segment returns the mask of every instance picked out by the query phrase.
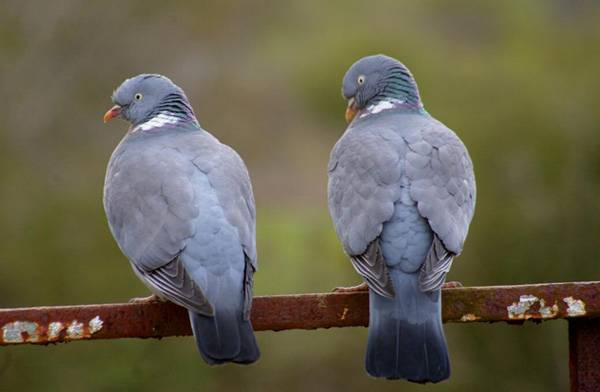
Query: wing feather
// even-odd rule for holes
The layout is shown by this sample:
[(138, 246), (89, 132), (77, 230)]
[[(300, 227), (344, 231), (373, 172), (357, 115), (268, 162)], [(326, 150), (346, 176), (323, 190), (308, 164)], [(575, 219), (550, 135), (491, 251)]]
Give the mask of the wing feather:
[(451, 267), (454, 255), (448, 252), (436, 234), (434, 236), (431, 247), (420, 270), (419, 277), (419, 284), (421, 291), (425, 292), (439, 290), (445, 282), (445, 278)]
[(371, 290), (382, 296), (390, 298), (394, 298), (394, 288), (387, 269), (386, 263), (382, 255), (378, 240), (371, 242), (371, 243), (363, 254), (351, 257), (352, 264), (355, 269), (365, 280)]
[[(414, 137), (408, 146), (419, 159), (413, 159), (412, 155), (407, 155), (406, 173), (410, 181), (410, 194), (412, 199), (416, 201), (419, 213), (427, 220), (434, 234), (433, 242), (420, 271), (420, 288), (424, 291), (439, 290), (445, 281), (445, 277), (451, 267), (454, 256), (461, 253), (473, 215), (476, 201), (476, 190), (473, 166), (467, 150), (456, 134), (439, 122), (433, 120), (415, 133), (418, 137)], [(421, 161), (424, 156), (427, 160), (426, 165)]]
[(213, 316), (213, 309), (209, 302), (202, 291), (191, 278), (178, 258), (175, 259), (161, 267), (148, 271), (139, 268), (136, 264), (132, 263), (134, 270), (153, 290), (159, 293), (167, 299), (172, 302), (201, 314), (209, 316)]
[(249, 313), (252, 287), (252, 275), (256, 268), (255, 225), (255, 212), (251, 184), (246, 167), (236, 152), (206, 132), (196, 130), (192, 132), (176, 132), (161, 136), (140, 134), (127, 136), (115, 151), (109, 163), (105, 184), (104, 204), (111, 230), (120, 247), (131, 262), (136, 272), (147, 284), (170, 300), (203, 314), (211, 314), (212, 310), (202, 290), (190, 277), (179, 257), (202, 223), (196, 220), (200, 213), (199, 196), (203, 192), (215, 192), (219, 204), (227, 220), (237, 231), (239, 240), (251, 268), (247, 268), (243, 278), (246, 292), (245, 313)]

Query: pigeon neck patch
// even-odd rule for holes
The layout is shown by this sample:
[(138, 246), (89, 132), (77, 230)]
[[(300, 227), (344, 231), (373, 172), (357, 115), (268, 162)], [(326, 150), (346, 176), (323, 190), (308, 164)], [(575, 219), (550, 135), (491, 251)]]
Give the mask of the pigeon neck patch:
[(139, 131), (148, 131), (153, 129), (160, 128), (167, 126), (173, 126), (186, 121), (180, 117), (170, 112), (162, 112), (144, 122), (134, 127), (131, 132), (132, 133)]
[[(362, 110), (358, 118), (363, 118), (373, 114), (376, 114), (386, 110), (401, 108), (414, 108), (414, 106), (408, 103), (404, 100), (392, 98), (387, 99), (383, 99), (375, 103), (368, 106)], [(422, 109), (422, 106), (419, 108)]]

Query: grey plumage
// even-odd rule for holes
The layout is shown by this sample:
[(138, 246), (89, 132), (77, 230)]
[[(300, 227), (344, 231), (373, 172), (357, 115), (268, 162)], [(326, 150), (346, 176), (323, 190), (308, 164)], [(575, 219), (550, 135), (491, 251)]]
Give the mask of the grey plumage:
[(258, 360), (259, 352), (249, 319), (252, 295), (252, 276), (256, 268), (255, 223), (255, 209), (250, 180), (245, 165), (237, 153), (200, 127), (183, 91), (166, 78), (159, 75), (140, 75), (124, 82), (113, 96), (118, 115), (131, 122), (132, 126), (111, 156), (106, 175), (104, 193), (104, 205), (111, 231), (121, 249), (131, 263), (135, 273), (154, 293), (188, 309), (194, 335), (203, 358), (210, 364), (229, 362), (250, 363)]
[(474, 211), (476, 190), (472, 164), (466, 149), (456, 134), (428, 114), (423, 108), (415, 82), (408, 69), (396, 60), (379, 54), (361, 59), (350, 68), (344, 77), (343, 96), (349, 100), (348, 117), (354, 119), (333, 149), (330, 157), (328, 195), (330, 212), (336, 231), (345, 251), (370, 288), (370, 327), (366, 363), (368, 372), (376, 377), (403, 378), (418, 382), (437, 382), (449, 377), (449, 363), (441, 321), (440, 290), (454, 257), (461, 252)]

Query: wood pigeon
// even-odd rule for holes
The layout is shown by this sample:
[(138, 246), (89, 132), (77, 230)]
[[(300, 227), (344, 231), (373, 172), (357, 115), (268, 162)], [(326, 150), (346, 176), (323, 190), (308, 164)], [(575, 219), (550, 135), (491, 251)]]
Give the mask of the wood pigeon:
[(183, 90), (166, 77), (155, 74), (142, 74), (124, 81), (111, 97), (115, 105), (104, 116), (105, 122), (117, 116), (131, 123), (129, 130), (114, 151), (108, 164), (104, 189), (104, 206), (111, 232), (122, 251), (129, 260), (134, 272), (154, 294), (187, 308), (197, 346), (205, 361), (210, 364), (230, 362), (246, 364), (255, 362), (260, 355), (250, 321), (253, 275), (257, 266), (255, 238), (255, 206), (250, 179), (243, 161), (234, 150), (223, 144), (201, 127)]
[(349, 126), (331, 152), (329, 166), (328, 201), (330, 213), (338, 236), (354, 267), (368, 285), (370, 300), (370, 313), (366, 365), (367, 372), (373, 376), (394, 379), (404, 379), (421, 383), (442, 381), (450, 376), (449, 358), (442, 325), (440, 291), (455, 256), (461, 253), (475, 207), (476, 189), (472, 162), (464, 145), (454, 132), (428, 114), (423, 107), (415, 80), (407, 68), (397, 60), (382, 54), (363, 58), (354, 63), (344, 76), (342, 92), (348, 103), (346, 116)]

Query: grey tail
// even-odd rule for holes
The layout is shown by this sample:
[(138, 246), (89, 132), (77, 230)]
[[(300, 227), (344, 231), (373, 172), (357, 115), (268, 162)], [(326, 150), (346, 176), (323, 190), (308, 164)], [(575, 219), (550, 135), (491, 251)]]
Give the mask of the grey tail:
[(366, 367), (367, 372), (372, 376), (393, 379), (405, 379), (416, 383), (437, 382), (450, 378), (449, 358), (441, 318), (441, 304), (440, 291), (420, 292), (418, 283), (419, 273), (407, 274), (396, 268), (388, 268), (395, 288), (395, 299), (386, 298), (370, 291), (370, 313)]
[(241, 311), (232, 311), (225, 309), (215, 309), (215, 316), (207, 316), (189, 311), (192, 329), (198, 349), (206, 362), (211, 365), (221, 364), (231, 362), (242, 364), (249, 364), (257, 361), (260, 356), (260, 352), (256, 342), (252, 326), (249, 320), (245, 320)]

